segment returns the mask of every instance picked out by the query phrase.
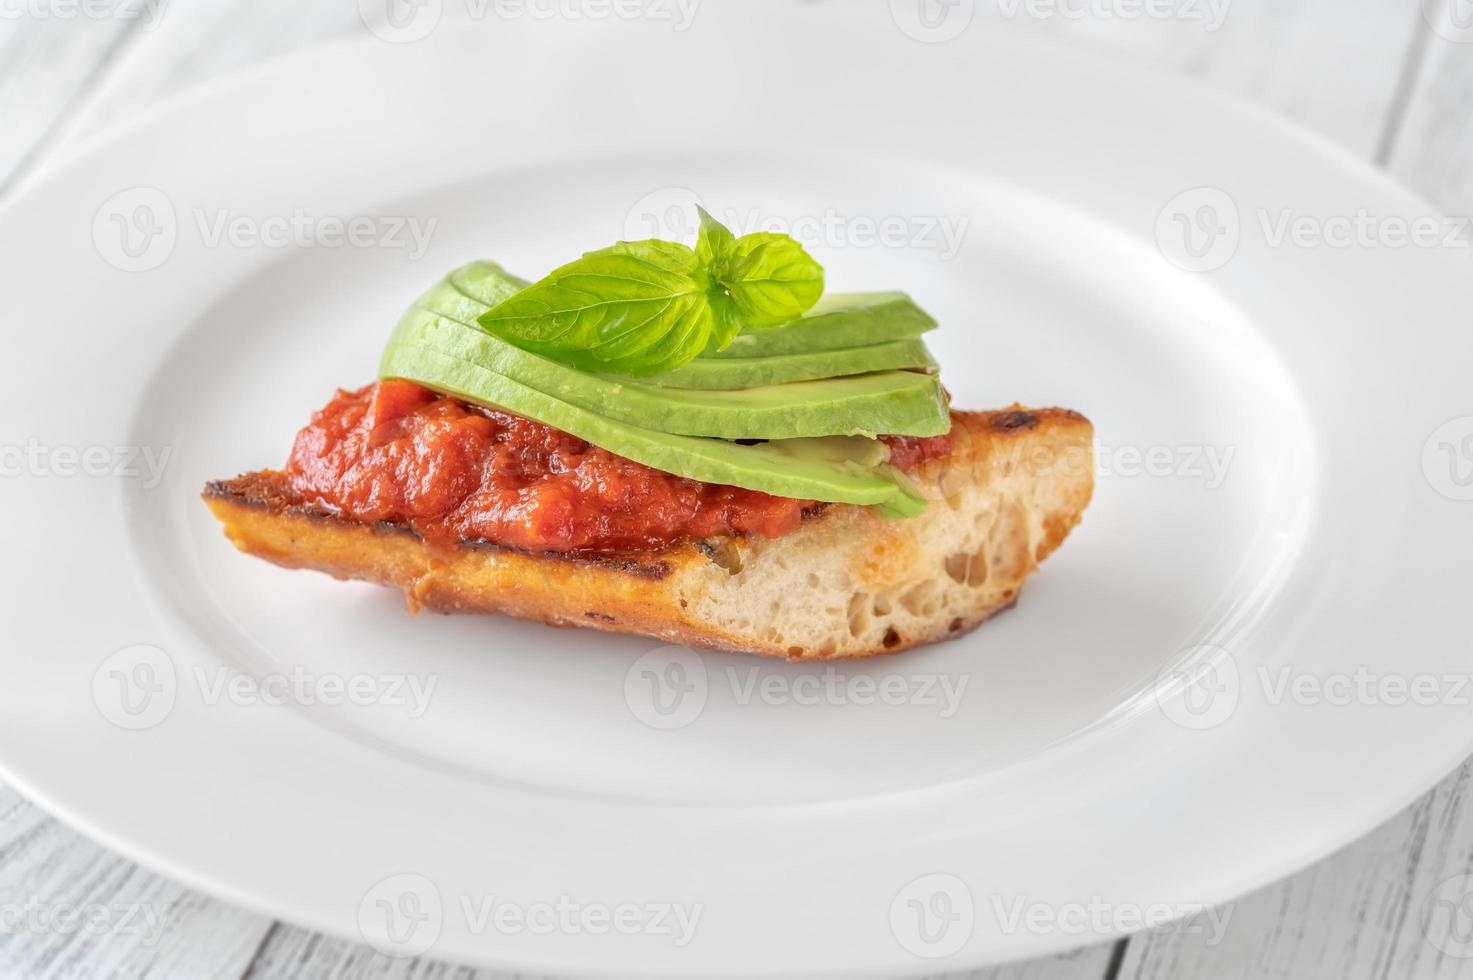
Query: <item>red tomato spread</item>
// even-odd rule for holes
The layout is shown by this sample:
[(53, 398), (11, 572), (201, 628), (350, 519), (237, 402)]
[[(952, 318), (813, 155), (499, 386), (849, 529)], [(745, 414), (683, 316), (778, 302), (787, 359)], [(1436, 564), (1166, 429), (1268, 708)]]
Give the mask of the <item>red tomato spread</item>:
[[(430, 541), (478, 540), (534, 552), (611, 551), (659, 548), (682, 539), (737, 534), (777, 537), (797, 529), (811, 502), (681, 478), (628, 460), (536, 421), (447, 398), (407, 381), (384, 381), (353, 392), (340, 391), (298, 435), (286, 470), (294, 489), (304, 501), (361, 521), (407, 523)], [(898, 466), (950, 452), (950, 437), (925, 440), (894, 439)]]
[(900, 470), (910, 472), (926, 462), (947, 457), (951, 454), (953, 447), (953, 437), (949, 434), (931, 437), (897, 436), (882, 436), (881, 440), (890, 447), (890, 463)]

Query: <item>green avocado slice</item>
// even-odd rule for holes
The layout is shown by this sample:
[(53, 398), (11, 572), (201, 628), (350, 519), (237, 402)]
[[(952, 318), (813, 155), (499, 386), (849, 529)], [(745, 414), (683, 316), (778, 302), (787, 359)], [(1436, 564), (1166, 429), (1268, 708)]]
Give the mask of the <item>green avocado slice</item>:
[(702, 482), (735, 486), (791, 498), (879, 506), (889, 515), (910, 516), (920, 512), (926, 503), (898, 480), (889, 465), (865, 465), (883, 445), (863, 438), (779, 441), (746, 445), (721, 440), (663, 433), (615, 420), (566, 402), (477, 364), (428, 347), (390, 342), (380, 367), (381, 377), (407, 379), (463, 399), (523, 415), (652, 468)]
[(725, 350), (704, 352), (697, 359), (740, 359), (837, 350), (916, 338), (936, 328), (937, 322), (901, 291), (886, 292), (844, 293), (825, 294), (813, 308), (800, 318), (782, 326), (740, 334)]
[(699, 357), (675, 370), (640, 379), (640, 383), (672, 388), (714, 390), (735, 390), (891, 370), (918, 370), (934, 374), (939, 368), (921, 339), (908, 339), (830, 351), (818, 351), (755, 357)]
[(734, 439), (764, 439), (885, 434), (927, 436), (944, 434), (950, 426), (948, 405), (934, 376), (912, 372), (892, 371), (734, 391), (713, 391), (667, 388), (588, 374), (535, 355), (485, 332), (416, 307), (405, 315), (389, 345), (423, 347), (482, 366), (537, 390), (606, 417), (671, 434)]
[(467, 310), (475, 309), (469, 321), (474, 324), (475, 318), (514, 294), (531, 285), (530, 281), (511, 274), (498, 264), (490, 261), (479, 260), (451, 272), (442, 283), (449, 291), (468, 301)]

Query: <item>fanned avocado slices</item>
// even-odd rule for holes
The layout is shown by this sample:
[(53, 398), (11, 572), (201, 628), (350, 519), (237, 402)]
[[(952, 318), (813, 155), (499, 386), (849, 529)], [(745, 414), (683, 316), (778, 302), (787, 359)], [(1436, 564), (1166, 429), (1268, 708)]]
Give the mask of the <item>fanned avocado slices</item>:
[[(888, 448), (874, 434), (934, 436), (949, 430), (949, 412), (921, 336), (936, 323), (901, 293), (843, 294), (828, 298), (795, 323), (740, 336), (727, 352), (703, 356), (668, 375), (638, 381), (580, 371), (526, 351), (478, 326), (478, 317), (528, 284), (491, 262), (477, 262), (454, 271), (420, 298), (402, 319), (384, 353), (380, 375), (408, 379), (465, 399), (531, 417), (627, 458), (679, 476), (803, 499), (871, 505), (890, 516), (909, 516), (923, 509), (926, 501), (905, 476), (888, 465)], [(750, 445), (728, 440), (763, 440)]]
[(590, 374), (553, 362), (458, 321), (418, 308), (405, 315), (391, 341), (390, 347), (424, 347), (480, 365), (545, 393), (613, 419), (672, 434), (735, 439), (781, 439), (838, 435), (939, 435), (949, 430), (949, 411), (935, 376), (905, 371), (889, 371), (731, 391), (668, 388)]
[[(819, 448), (804, 440), (746, 445), (721, 440), (668, 434), (630, 425), (570, 404), (480, 365), (429, 348), (390, 343), (381, 365), (381, 376), (407, 379), (473, 402), (487, 404), (532, 418), (624, 457), (665, 472), (704, 482), (736, 486), (791, 498), (881, 506), (902, 517), (919, 513), (924, 507), (886, 464), (867, 466), (852, 459), (837, 458), (833, 442), (823, 439)], [(853, 436), (855, 458), (864, 458), (876, 443)]]

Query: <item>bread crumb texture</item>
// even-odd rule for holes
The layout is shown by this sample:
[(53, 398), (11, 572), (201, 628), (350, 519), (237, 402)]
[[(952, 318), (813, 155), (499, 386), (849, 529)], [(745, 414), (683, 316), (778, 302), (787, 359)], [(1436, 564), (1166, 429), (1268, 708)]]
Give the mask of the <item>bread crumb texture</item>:
[(808, 660), (866, 656), (897, 651), (966, 632), (1016, 601), (1023, 581), (1078, 523), (1093, 488), (1092, 433), (1087, 422), (1071, 413), (1019, 413), (1038, 420), (1028, 428), (997, 426), (997, 419), (1017, 419), (1010, 413), (956, 413), (957, 448), (950, 459), (929, 465), (919, 481), (933, 501), (923, 516), (892, 522), (862, 508), (831, 508), (796, 536), (746, 543), (739, 570), (722, 578), (711, 570), (684, 596), (694, 617), (738, 646), (740, 637), (769, 654)]

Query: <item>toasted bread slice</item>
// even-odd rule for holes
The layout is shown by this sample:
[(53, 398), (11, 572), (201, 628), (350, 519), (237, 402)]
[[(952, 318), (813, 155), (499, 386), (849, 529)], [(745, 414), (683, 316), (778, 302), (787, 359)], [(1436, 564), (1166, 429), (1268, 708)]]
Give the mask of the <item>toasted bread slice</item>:
[(671, 642), (801, 660), (830, 660), (896, 652), (965, 632), (1014, 603), (1023, 581), (1079, 522), (1093, 490), (1092, 425), (1080, 415), (1060, 409), (1029, 411), (1018, 407), (998, 412), (953, 412), (954, 451), (949, 457), (924, 464), (914, 477), (933, 502), (919, 518), (890, 521), (863, 507), (827, 505), (807, 514), (800, 530), (776, 539), (745, 537), (683, 542), (661, 550), (614, 555), (533, 554), (480, 543), (432, 549), (404, 525), (353, 522), (302, 504), (281, 473), (266, 471), (208, 485), (203, 496), (238, 549), (286, 567), (310, 569), (401, 588), (412, 607), (445, 612), (498, 612), (545, 623), (647, 635)]

